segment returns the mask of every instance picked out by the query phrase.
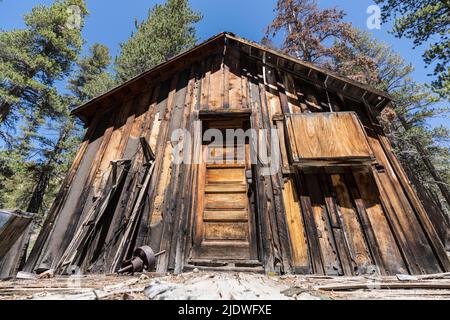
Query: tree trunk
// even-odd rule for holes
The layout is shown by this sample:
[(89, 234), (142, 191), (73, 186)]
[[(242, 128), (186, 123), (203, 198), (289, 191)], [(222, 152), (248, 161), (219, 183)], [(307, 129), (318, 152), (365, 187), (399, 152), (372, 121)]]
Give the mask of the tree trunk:
[(5, 122), (7, 118), (10, 113), (11, 109), (11, 105), (9, 103), (3, 102), (0, 105), (0, 124), (4, 123)]
[(33, 193), (30, 200), (27, 208), (27, 212), (38, 213), (42, 206), (44, 199), (45, 193), (49, 183), (50, 177), (52, 174), (51, 165), (49, 166), (46, 165), (41, 171), (38, 178), (37, 183), (34, 188)]
[(38, 213), (41, 208), (42, 208), (44, 197), (52, 176), (54, 172), (54, 163), (57, 161), (63, 150), (63, 143), (67, 138), (70, 132), (70, 126), (66, 123), (64, 125), (57, 142), (54, 147), (53, 151), (49, 156), (46, 162), (43, 166), (40, 173), (33, 191), (33, 192), (27, 208), (27, 212)]
[[(7, 119), (11, 112), (12, 106), (11, 104), (5, 101), (4, 101), (0, 103), (0, 125), (4, 123)], [(10, 94), (19, 97), (21, 94), (22, 96), (23, 91), (19, 86), (15, 86), (11, 89)]]
[[(413, 137), (412, 136), (412, 140), (416, 149), (418, 152), (421, 159), (427, 168), (430, 174), (436, 183), (447, 203), (450, 207), (450, 193), (445, 182), (441, 177), (439, 173), (434, 166), (429, 157), (426, 151), (418, 140)], [(403, 127), (407, 130), (411, 130), (411, 125), (407, 121), (403, 115), (397, 114), (399, 120)]]

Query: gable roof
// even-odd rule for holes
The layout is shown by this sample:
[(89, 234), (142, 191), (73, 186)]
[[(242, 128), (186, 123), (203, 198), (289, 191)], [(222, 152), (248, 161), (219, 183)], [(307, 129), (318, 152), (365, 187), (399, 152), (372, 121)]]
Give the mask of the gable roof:
[(72, 110), (71, 114), (75, 115), (85, 122), (89, 122), (96, 110), (95, 106), (105, 100), (119, 96), (127, 92), (134, 91), (130, 88), (142, 81), (147, 84), (149, 76), (161, 74), (165, 69), (169, 69), (172, 64), (195, 55), (199, 51), (205, 48), (227, 43), (233, 42), (239, 46), (240, 50), (248, 54), (252, 57), (260, 60), (265, 64), (278, 68), (282, 68), (299, 76), (311, 82), (311, 77), (314, 73), (315, 82), (319, 82), (328, 89), (335, 90), (353, 98), (360, 100), (365, 99), (370, 105), (382, 108), (388, 103), (393, 100), (391, 96), (385, 92), (379, 90), (367, 85), (322, 68), (318, 67), (313, 64), (303, 61), (256, 43), (239, 37), (229, 32), (222, 32), (199, 44), (144, 72), (101, 95)]

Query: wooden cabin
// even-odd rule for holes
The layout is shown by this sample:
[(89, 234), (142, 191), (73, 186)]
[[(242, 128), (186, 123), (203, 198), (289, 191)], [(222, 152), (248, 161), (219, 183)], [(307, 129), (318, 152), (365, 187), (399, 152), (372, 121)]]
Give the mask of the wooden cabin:
[[(403, 273), (420, 274), (450, 271), (450, 262), (435, 230), (396, 157), (378, 121), (381, 111), (391, 106), (391, 97), (385, 93), (227, 33), (222, 33), (75, 109), (73, 114), (83, 120), (87, 128), (85, 137), (27, 261), (25, 270), (38, 272), (52, 268), (62, 273), (75, 266), (83, 272), (100, 273), (116, 272), (124, 260), (130, 258), (134, 248), (147, 244), (156, 252), (164, 252), (157, 259), (156, 272), (181, 272), (195, 268), (327, 275), (392, 274)], [(249, 155), (255, 142), (248, 138), (229, 144), (211, 143), (203, 135), (210, 129), (220, 132), (227, 130), (254, 130), (258, 147), (267, 146), (267, 157)], [(174, 161), (181, 153), (191, 159), (221, 158), (225, 155), (232, 160), (219, 164), (209, 161), (184, 162)], [(173, 139), (174, 132), (180, 128), (189, 134)], [(234, 157), (240, 151), (244, 155), (238, 162)]]

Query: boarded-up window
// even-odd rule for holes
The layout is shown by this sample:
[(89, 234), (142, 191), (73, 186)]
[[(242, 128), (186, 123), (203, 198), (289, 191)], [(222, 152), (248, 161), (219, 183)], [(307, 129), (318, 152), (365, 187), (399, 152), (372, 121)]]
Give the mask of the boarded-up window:
[(305, 165), (317, 165), (336, 164), (353, 162), (360, 163), (369, 162), (373, 159), (373, 155), (368, 143), (364, 130), (355, 112), (336, 112), (330, 113), (292, 114), (286, 115), (286, 122), (292, 159), (294, 164)]

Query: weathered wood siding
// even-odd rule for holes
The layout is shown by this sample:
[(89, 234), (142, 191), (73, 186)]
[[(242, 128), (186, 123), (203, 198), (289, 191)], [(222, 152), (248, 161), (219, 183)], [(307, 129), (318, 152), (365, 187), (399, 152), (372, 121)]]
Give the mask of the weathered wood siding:
[[(106, 209), (105, 215), (83, 253), (76, 262), (86, 272), (113, 272), (113, 264), (123, 232), (134, 206), (145, 172), (142, 149), (137, 140), (144, 136), (156, 154), (155, 164), (144, 202), (140, 205), (140, 222), (130, 247), (148, 244), (156, 251), (166, 250), (158, 259), (156, 271), (174, 270), (180, 273), (190, 262), (198, 203), (199, 165), (173, 163), (174, 143), (170, 141), (173, 131), (180, 128), (188, 130), (195, 143), (190, 150), (180, 150), (194, 157), (199, 154), (201, 128), (198, 121), (202, 114), (221, 115), (247, 111), (252, 129), (277, 129), (280, 138), (281, 162), (273, 175), (265, 176), (260, 173), (268, 168), (259, 162), (253, 166), (256, 196), (254, 201), (257, 229), (257, 257), (266, 271), (348, 275), (375, 272), (383, 274), (408, 273), (414, 274), (449, 271), (450, 265), (434, 229), (398, 163), (377, 121), (374, 101), (357, 101), (345, 93), (325, 89), (315, 74), (304, 74), (293, 62), (279, 66), (273, 61), (274, 55), (266, 55), (239, 42), (223, 38), (206, 47), (198, 48), (196, 52), (150, 76), (141, 78), (122, 90), (99, 101), (89, 120), (87, 133), (84, 140), (27, 263), (27, 270), (51, 268), (57, 264), (87, 213), (110, 187), (111, 160), (130, 159), (131, 165), (124, 181)], [(284, 116), (289, 114), (327, 112), (354, 111), (362, 124), (371, 153), (376, 159), (367, 166), (301, 168), (293, 166), (288, 134)], [(129, 257), (131, 252), (125, 252), (122, 258)], [(270, 135), (266, 142), (271, 147)], [(340, 132), (332, 132), (339, 138)]]

